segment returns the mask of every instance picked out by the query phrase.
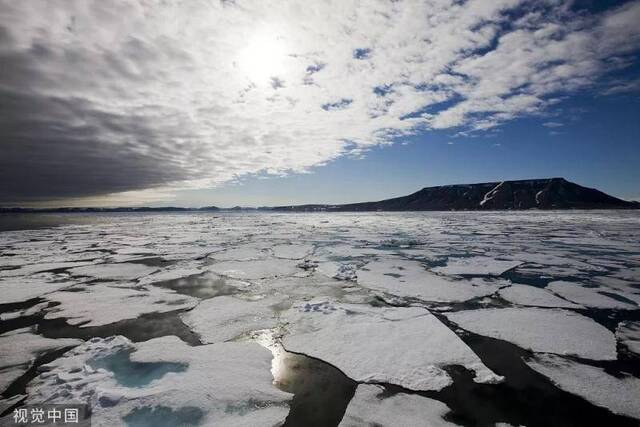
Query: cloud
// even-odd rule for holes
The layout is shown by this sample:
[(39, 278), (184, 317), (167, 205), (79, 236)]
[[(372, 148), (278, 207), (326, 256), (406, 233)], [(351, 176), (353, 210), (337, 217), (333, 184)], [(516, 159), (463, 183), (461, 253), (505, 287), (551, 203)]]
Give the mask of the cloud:
[(394, 2), (372, 1), (363, 6), (357, 1), (311, 2), (250, 1), (221, 2), (207, 1), (57, 0), (39, 4), (8, 0), (0, 2), (3, 23), (0, 29), (0, 135), (0, 203), (88, 197), (152, 189), (169, 192), (177, 188), (199, 188), (218, 185), (244, 175), (300, 173), (345, 155), (358, 156), (373, 146), (392, 143), (396, 137), (436, 129), (483, 132), (515, 118), (542, 113), (562, 95), (594, 86), (607, 72), (629, 65), (640, 44), (640, 2), (635, 1), (597, 15), (573, 11), (561, 0), (533, 1), (522, 0)]

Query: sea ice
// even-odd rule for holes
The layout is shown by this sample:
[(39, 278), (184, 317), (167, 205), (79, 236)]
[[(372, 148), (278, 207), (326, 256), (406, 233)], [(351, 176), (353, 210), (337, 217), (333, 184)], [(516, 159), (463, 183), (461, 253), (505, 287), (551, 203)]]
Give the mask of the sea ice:
[(203, 342), (212, 343), (225, 341), (254, 330), (271, 328), (276, 326), (277, 320), (275, 313), (271, 306), (280, 302), (271, 298), (255, 300), (247, 300), (230, 296), (220, 296), (203, 301), (193, 309), (180, 315), (184, 323), (200, 336)]
[(485, 309), (471, 310), (445, 314), (449, 320), (453, 321), (462, 328), (474, 333), (511, 342), (523, 348), (538, 352), (546, 352), (560, 354), (574, 355), (584, 358), (598, 360), (615, 360), (617, 356), (615, 336), (604, 327), (590, 319), (574, 312), (558, 309), (526, 308)]
[(68, 271), (75, 276), (86, 276), (102, 280), (135, 280), (157, 271), (157, 268), (147, 266), (142, 264), (128, 263), (116, 263), (112, 264), (98, 264), (73, 268)]
[(477, 256), (475, 257), (449, 258), (446, 266), (433, 268), (432, 271), (448, 275), (485, 275), (498, 276), (522, 264), (520, 261), (506, 260), (499, 260), (489, 257)]
[(566, 391), (580, 396), (596, 405), (604, 407), (615, 413), (640, 419), (640, 405), (638, 405), (638, 399), (640, 395), (640, 379), (630, 375), (621, 374), (619, 377), (611, 375), (601, 368), (580, 363), (555, 355), (545, 354), (526, 361), (527, 365), (544, 376), (548, 377), (560, 388)]
[(303, 258), (310, 254), (313, 250), (313, 246), (308, 244), (283, 244), (281, 245), (276, 245), (272, 247), (275, 257), (279, 258), (290, 259), (296, 259), (298, 260)]
[(101, 283), (89, 286), (85, 289), (73, 292), (61, 291), (45, 295), (46, 300), (60, 303), (45, 315), (46, 319), (61, 318), (67, 318), (67, 323), (83, 327), (98, 326), (112, 323), (126, 319), (134, 319), (142, 314), (156, 312), (165, 312), (193, 307), (198, 303), (198, 299), (160, 288), (151, 286), (147, 288), (123, 288)]
[[(288, 415), (288, 405), (291, 395), (275, 388), (270, 371), (272, 355), (268, 350), (253, 342), (230, 342), (191, 347), (175, 337), (168, 336), (134, 344), (125, 338), (120, 336), (103, 339), (95, 338), (69, 352), (64, 356), (45, 366), (46, 371), (29, 383), (27, 404), (52, 403), (88, 403), (92, 411), (92, 425), (99, 426), (123, 425), (123, 418), (132, 421), (140, 411), (147, 411), (157, 426), (172, 426), (189, 421), (195, 410), (200, 416), (201, 425), (247, 426), (260, 425), (280, 425)], [(130, 361), (144, 368), (144, 364), (179, 363), (187, 368), (177, 372), (169, 372), (143, 386), (129, 387), (119, 383), (113, 372), (103, 368), (95, 369), (90, 366), (92, 361), (122, 351), (130, 351)], [(173, 416), (161, 417), (152, 417), (151, 413), (164, 412), (163, 408), (169, 408)]]
[(240, 279), (254, 280), (258, 279), (292, 275), (298, 272), (297, 266), (298, 262), (293, 260), (275, 259), (266, 259), (264, 260), (238, 261), (226, 261), (218, 262), (207, 267), (207, 269), (216, 273), (233, 278)]
[(632, 352), (640, 356), (640, 321), (625, 321), (618, 324), (615, 335), (619, 342), (625, 346)]
[(563, 299), (544, 289), (533, 286), (515, 284), (510, 287), (499, 290), (499, 295), (504, 299), (514, 304), (526, 306), (550, 307), (565, 308), (579, 308), (583, 307)]
[(445, 404), (439, 401), (414, 394), (398, 393), (388, 397), (383, 396), (384, 389), (380, 386), (376, 385), (360, 384), (354, 396), (350, 402), (339, 426), (344, 427), (374, 426), (381, 427), (408, 426), (448, 427), (457, 425), (446, 421), (442, 418), (451, 410)]
[(45, 352), (81, 344), (82, 340), (72, 339), (49, 339), (33, 333), (30, 328), (22, 328), (0, 335), (0, 393), (6, 389), (12, 382), (26, 372), (37, 356)]
[(566, 299), (588, 307), (606, 309), (618, 309), (629, 310), (638, 309), (638, 306), (618, 300), (603, 294), (599, 292), (609, 292), (614, 295), (617, 295), (608, 288), (598, 287), (586, 287), (573, 282), (559, 281), (555, 281), (548, 284), (546, 288), (558, 295)]
[(493, 294), (502, 287), (507, 286), (510, 282), (502, 281), (489, 282), (478, 279), (461, 279), (457, 280), (446, 278), (426, 270), (419, 262), (393, 258), (371, 261), (369, 264), (357, 271), (357, 282), (362, 286), (402, 297), (412, 297), (427, 301), (442, 302), (464, 301), (475, 298)]
[(0, 279), (0, 304), (5, 304), (25, 301), (31, 299), (36, 298), (69, 286), (78, 282), (72, 281), (53, 281), (53, 276), (46, 274), (38, 274), (40, 275), (29, 277)]
[(80, 266), (84, 266), (91, 265), (91, 263), (85, 262), (56, 262), (54, 263), (38, 263), (21, 266), (20, 268), (7, 270), (0, 270), (0, 278), (7, 277), (25, 277), (33, 274), (45, 272), (62, 270), (74, 268), (80, 268)]
[(476, 355), (449, 329), (427, 310), (420, 308), (378, 308), (355, 304), (335, 304), (324, 301), (304, 302), (286, 312), (284, 319), (289, 323), (289, 333), (283, 337), (283, 345), (287, 350), (317, 358), (336, 366), (352, 379), (361, 382), (376, 382), (396, 384), (412, 390), (439, 390), (451, 383), (451, 379), (442, 367), (458, 364), (475, 371), (477, 382), (494, 382), (502, 380), (484, 365)]

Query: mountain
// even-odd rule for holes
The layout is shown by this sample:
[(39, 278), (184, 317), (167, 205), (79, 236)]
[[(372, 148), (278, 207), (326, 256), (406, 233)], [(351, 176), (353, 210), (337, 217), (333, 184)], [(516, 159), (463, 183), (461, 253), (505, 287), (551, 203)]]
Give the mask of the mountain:
[(207, 207), (195, 208), (173, 207), (125, 207), (107, 208), (85, 207), (38, 208), (4, 207), (0, 207), (0, 213), (103, 213), (126, 212), (178, 212), (201, 211), (217, 211), (221, 209), (215, 206), (205, 206)]
[(561, 178), (549, 178), (472, 184), (450, 185), (424, 188), (411, 195), (378, 201), (337, 205), (319, 205), (278, 206), (270, 209), (278, 211), (437, 211), (462, 210), (505, 210), (550, 209), (640, 209), (640, 203), (627, 201), (613, 197), (595, 189), (584, 187)]

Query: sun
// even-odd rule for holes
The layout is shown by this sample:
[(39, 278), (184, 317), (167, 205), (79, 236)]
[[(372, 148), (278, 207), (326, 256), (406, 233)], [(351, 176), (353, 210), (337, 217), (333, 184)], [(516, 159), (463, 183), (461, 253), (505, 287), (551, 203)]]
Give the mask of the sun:
[(286, 70), (286, 62), (287, 58), (286, 45), (283, 37), (280, 37), (273, 33), (267, 32), (260, 32), (251, 37), (240, 51), (238, 61), (241, 72), (255, 84), (264, 84), (269, 82), (273, 77), (282, 76)]

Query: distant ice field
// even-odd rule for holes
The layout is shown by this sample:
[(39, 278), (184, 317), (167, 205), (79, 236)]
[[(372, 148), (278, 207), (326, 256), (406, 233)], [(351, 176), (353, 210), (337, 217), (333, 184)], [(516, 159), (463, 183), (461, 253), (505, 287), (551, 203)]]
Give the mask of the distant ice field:
[(596, 425), (637, 426), (640, 422), (640, 211), (528, 211), (524, 212), (309, 213), (234, 212), (0, 215), (0, 364), (0, 425), (11, 421), (14, 408), (43, 403), (85, 403), (91, 406), (92, 425), (182, 425), (263, 426), (414, 425)]

